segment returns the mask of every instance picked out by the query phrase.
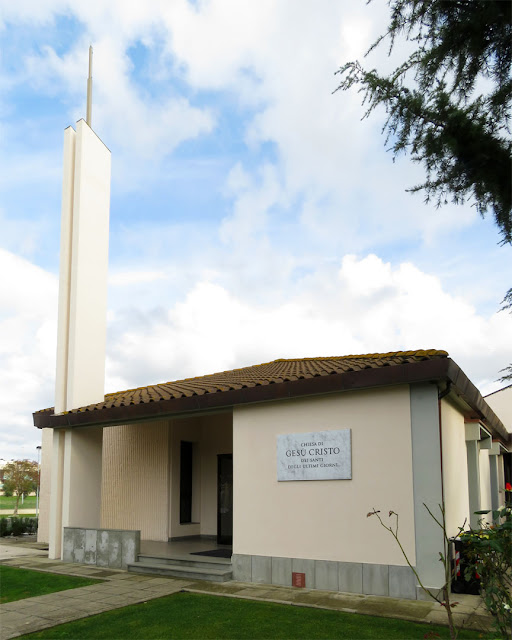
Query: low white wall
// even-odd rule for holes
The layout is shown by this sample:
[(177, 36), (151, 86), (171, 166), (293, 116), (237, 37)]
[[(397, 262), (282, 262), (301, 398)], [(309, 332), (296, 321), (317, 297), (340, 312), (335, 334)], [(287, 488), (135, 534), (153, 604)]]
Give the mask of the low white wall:
[[(234, 531), (233, 550), (235, 554), (385, 564), (402, 566), (406, 563), (394, 540), (379, 524), (375, 517), (367, 518), (367, 513), (374, 507), (381, 510), (383, 518), (387, 523), (389, 509), (400, 514), (400, 539), (413, 564), (415, 560), (414, 516), (411, 441), (410, 387), (404, 385), (385, 389), (342, 393), (313, 398), (284, 401), (235, 408), (233, 415), (234, 495)], [(334, 480), (277, 482), (276, 439), (277, 435), (352, 428), (352, 480)]]
[(62, 558), (63, 562), (79, 563), (117, 569), (127, 569), (127, 565), (136, 562), (140, 549), (140, 531), (132, 531), (105, 529), (73, 528), (65, 527), (63, 533), (63, 553)]

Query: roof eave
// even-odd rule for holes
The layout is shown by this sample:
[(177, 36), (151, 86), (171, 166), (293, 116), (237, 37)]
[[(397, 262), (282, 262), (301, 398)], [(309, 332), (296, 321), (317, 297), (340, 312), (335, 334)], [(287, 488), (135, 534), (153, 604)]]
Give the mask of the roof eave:
[(107, 424), (123, 424), (149, 418), (180, 415), (252, 403), (263, 402), (342, 391), (363, 389), (372, 387), (438, 380), (446, 378), (449, 359), (443, 358), (391, 366), (366, 369), (279, 383), (273, 383), (216, 393), (212, 393), (102, 409), (73, 412), (57, 415), (46, 412), (33, 413), (34, 425), (39, 428), (49, 427), (58, 428), (81, 426), (103, 426)]
[(480, 393), (454, 361), (449, 358), (437, 358), (411, 363), (352, 371), (285, 382), (264, 384), (235, 390), (135, 404), (92, 410), (87, 410), (56, 415), (48, 412), (33, 413), (34, 425), (39, 428), (65, 428), (116, 425), (188, 415), (202, 412), (222, 410), (236, 406), (339, 392), (402, 384), (450, 382), (457, 393), (472, 409), (476, 415), (489, 425), (497, 437), (505, 442), (509, 442), (509, 435), (501, 422), (484, 400)]

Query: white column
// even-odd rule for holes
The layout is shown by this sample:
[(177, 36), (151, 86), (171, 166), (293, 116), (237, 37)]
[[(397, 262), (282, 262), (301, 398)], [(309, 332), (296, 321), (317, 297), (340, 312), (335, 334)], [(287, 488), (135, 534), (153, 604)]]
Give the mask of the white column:
[(64, 527), (100, 528), (102, 465), (102, 448), (103, 432), (102, 428), (77, 428), (65, 430), (54, 430), (52, 464), (52, 487), (50, 507), (49, 546), (49, 558), (62, 558), (62, 532)]
[[(442, 588), (444, 581), (444, 572), (442, 563), (438, 562), (439, 553), (443, 548), (443, 532), (429, 514), (424, 505), (427, 505), (436, 517), (441, 517), (439, 506), (443, 502), (442, 489), (441, 458), (439, 424), (438, 393), (437, 386), (430, 384), (417, 384), (410, 387), (411, 422), (413, 469), (413, 483), (416, 555), (416, 568), (424, 585), (433, 590)], [(417, 587), (417, 597), (422, 600), (426, 597), (421, 588)]]
[(479, 455), (480, 425), (475, 422), (465, 423), (465, 434), (467, 453), (468, 484), (469, 496), (470, 524), (471, 528), (478, 528), (478, 524), (480, 517), (474, 513), (480, 509), (480, 480)]
[(75, 428), (66, 431), (65, 440), (65, 449), (63, 467), (62, 522), (62, 527), (100, 528), (101, 501), (102, 457), (103, 428)]
[(62, 535), (62, 506), (63, 484), (64, 451), (65, 435), (65, 431), (54, 429), (53, 434), (51, 466), (51, 487), (50, 504), (49, 527), (49, 559), (57, 559), (61, 557)]
[(489, 450), (490, 479), (491, 493), (491, 506), (493, 511), (499, 509), (501, 505), (500, 502), (500, 478), (499, 474), (500, 470), (500, 466), (499, 462), (500, 458), (500, 443), (494, 442)]
[(40, 477), (39, 504), (39, 513), (37, 538), (38, 542), (49, 542), (50, 505), (51, 487), (52, 463), (53, 433), (55, 432), (50, 428), (44, 428), (42, 431), (42, 445), (41, 454)]

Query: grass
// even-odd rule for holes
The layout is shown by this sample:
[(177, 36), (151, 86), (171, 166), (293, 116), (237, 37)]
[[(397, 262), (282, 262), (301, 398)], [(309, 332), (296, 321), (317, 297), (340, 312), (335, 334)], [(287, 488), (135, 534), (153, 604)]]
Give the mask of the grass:
[(0, 564), (0, 604), (18, 600), (47, 594), (89, 585), (98, 583), (98, 580), (49, 573), (16, 568), (16, 567), (5, 566)]
[[(138, 640), (177, 639), (307, 639), (355, 640), (362, 639), (422, 639), (426, 637), (450, 638), (446, 627), (332, 611), (231, 598), (187, 593), (178, 593), (173, 595), (107, 612), (24, 636), (27, 640), (44, 639), (116, 640), (122, 638), (134, 638)], [(483, 638), (479, 632), (462, 631), (460, 639)]]
[[(0, 510), (11, 510), (15, 508), (16, 502), (16, 497), (0, 496)], [(26, 496), (22, 505), (21, 497), (19, 501), (18, 509), (33, 509), (35, 513), (36, 505), (36, 496)]]

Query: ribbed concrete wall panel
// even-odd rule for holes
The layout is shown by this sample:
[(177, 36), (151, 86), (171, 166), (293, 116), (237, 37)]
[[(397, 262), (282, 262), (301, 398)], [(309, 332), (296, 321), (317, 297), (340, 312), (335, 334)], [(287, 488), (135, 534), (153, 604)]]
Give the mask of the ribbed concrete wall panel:
[(135, 529), (141, 531), (141, 539), (167, 541), (168, 534), (169, 470), (168, 466), (169, 434), (169, 426), (167, 421), (159, 421), (142, 425), (138, 424), (105, 428), (103, 446), (102, 507), (102, 528)]

